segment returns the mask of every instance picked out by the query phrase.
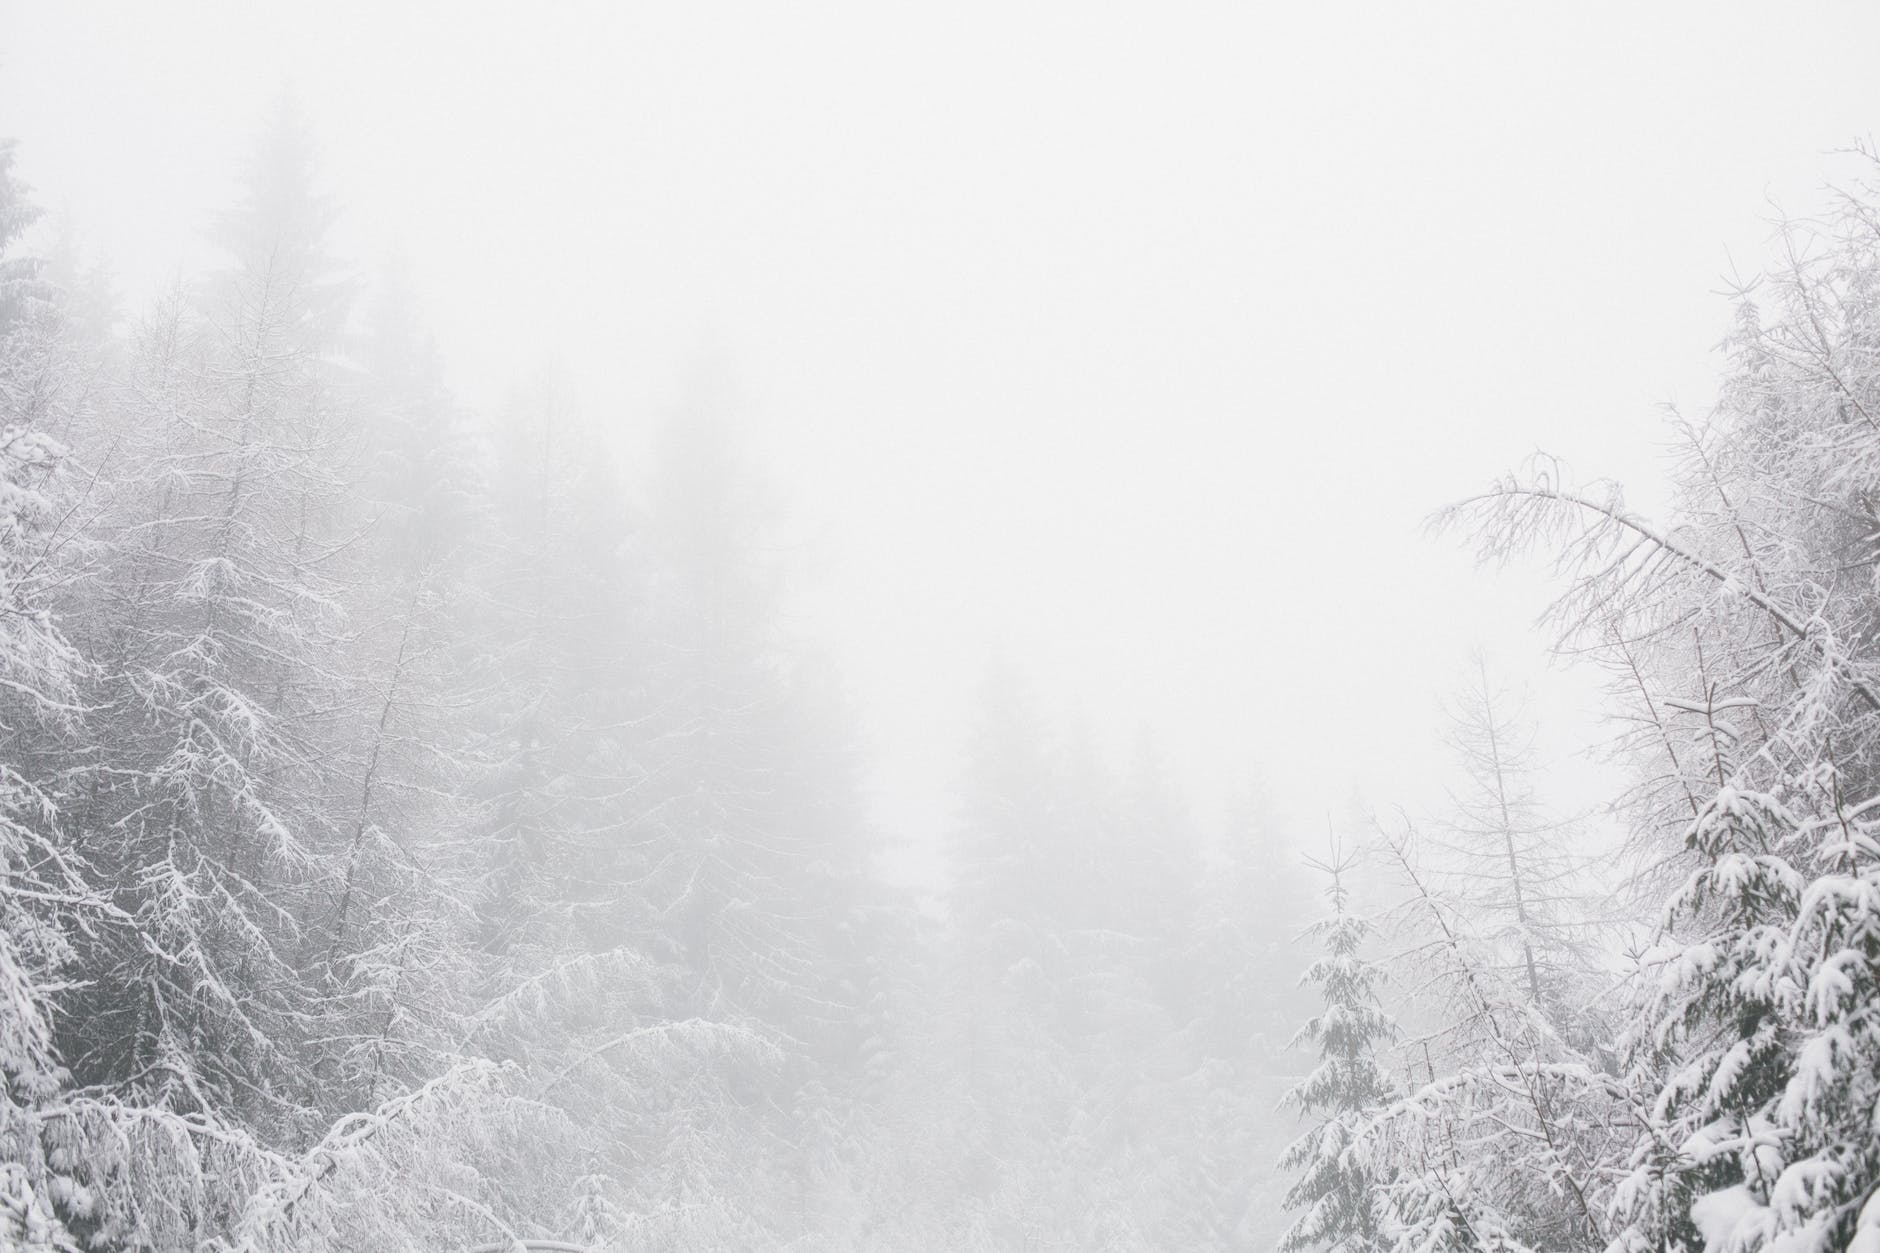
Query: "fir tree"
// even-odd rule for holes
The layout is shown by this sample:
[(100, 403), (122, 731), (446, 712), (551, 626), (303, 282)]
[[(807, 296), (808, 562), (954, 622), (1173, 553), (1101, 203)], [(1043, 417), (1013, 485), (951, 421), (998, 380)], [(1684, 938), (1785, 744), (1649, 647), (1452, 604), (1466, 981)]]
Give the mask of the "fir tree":
[(1312, 1043), (1319, 1049), (1319, 1065), (1286, 1094), (1286, 1102), (1317, 1123), (1285, 1150), (1278, 1165), (1298, 1174), (1283, 1202), (1288, 1209), (1302, 1211), (1278, 1245), (1283, 1252), (1323, 1248), (1335, 1253), (1365, 1253), (1389, 1247), (1382, 1226), (1382, 1183), (1357, 1145), (1366, 1119), (1398, 1094), (1398, 1086), (1380, 1064), (1377, 1053), (1395, 1039), (1396, 1027), (1377, 999), (1381, 970), (1362, 953), (1372, 929), (1367, 920), (1351, 912), (1348, 880), (1357, 858), (1334, 845), (1328, 858), (1310, 863), (1327, 876), (1331, 916), (1314, 925), (1309, 933), (1324, 945), (1324, 954), (1307, 969), (1303, 980), (1319, 989), (1324, 1008), (1300, 1030), (1295, 1043)]

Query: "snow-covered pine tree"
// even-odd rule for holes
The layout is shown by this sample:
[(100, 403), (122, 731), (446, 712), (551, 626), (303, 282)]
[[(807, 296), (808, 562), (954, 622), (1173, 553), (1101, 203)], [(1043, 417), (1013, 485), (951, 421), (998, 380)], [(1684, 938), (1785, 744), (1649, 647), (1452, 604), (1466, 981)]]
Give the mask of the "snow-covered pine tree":
[(1278, 1165), (1297, 1174), (1283, 1203), (1300, 1214), (1280, 1240), (1280, 1251), (1323, 1249), (1331, 1253), (1370, 1253), (1390, 1247), (1384, 1228), (1384, 1189), (1390, 1178), (1380, 1177), (1358, 1144), (1367, 1119), (1399, 1093), (1399, 1086), (1382, 1066), (1378, 1053), (1394, 1041), (1397, 1029), (1377, 996), (1383, 971), (1363, 953), (1372, 925), (1351, 909), (1349, 879), (1357, 863), (1356, 855), (1334, 844), (1326, 858), (1308, 863), (1327, 876), (1331, 914), (1308, 931), (1323, 944), (1324, 954), (1306, 970), (1303, 981), (1318, 988), (1324, 1008), (1299, 1031), (1295, 1043), (1316, 1045), (1320, 1056), (1316, 1067), (1286, 1094), (1286, 1103), (1317, 1122), (1284, 1151)]
[(441, 570), (463, 579), (491, 545), (490, 466), (483, 454), (485, 441), (445, 382), (443, 360), (424, 320), (404, 260), (395, 254), (382, 265), (368, 305), (366, 327), (357, 348), (363, 450), (359, 505), (371, 518), (368, 536), (374, 568), (397, 584)]
[(1573, 644), (1601, 651), (1635, 720), (1641, 784), (1628, 811), (1647, 886), (1668, 891), (1657, 941), (1644, 956), (1629, 1041), (1631, 1103), (1638, 1113), (1615, 1202), (1612, 1247), (1630, 1252), (1880, 1249), (1880, 1164), (1872, 1118), (1880, 1087), (1880, 868), (1872, 814), (1880, 786), (1880, 652), (1876, 652), (1875, 481), (1880, 465), (1874, 396), (1880, 381), (1880, 234), (1868, 185), (1824, 223), (1786, 228), (1779, 265), (1739, 294), (1719, 406), (1702, 425), (1685, 423), (1676, 523), (1658, 526), (1627, 508), (1616, 487), (1571, 488), (1551, 463), (1451, 512), (1477, 526), (1490, 556), (1539, 546), (1554, 553), (1572, 581), (1556, 608)]
[(1205, 1158), (1192, 1169), (1193, 1184), (1209, 1217), (1215, 1246), (1230, 1250), (1270, 1249), (1288, 1224), (1281, 1203), (1287, 1180), (1272, 1164), (1292, 1137), (1270, 1114), (1298, 1076), (1298, 1065), (1285, 1046), (1299, 1023), (1312, 1014), (1316, 996), (1299, 978), (1308, 963), (1295, 942), (1308, 923), (1312, 883), (1284, 845), (1277, 825), (1249, 788), (1232, 799), (1222, 831), (1203, 869), (1196, 923), (1182, 953), (1193, 969), (1195, 1003), (1185, 1029), (1198, 1063), (1184, 1086), (1196, 1089), (1197, 1126), (1191, 1137)]
[[(1605, 1168), (1625, 1130), (1624, 1105), (1613, 1076), (1574, 1047), (1529, 995), (1528, 968), (1515, 949), (1478, 938), (1468, 902), (1438, 893), (1413, 853), (1413, 830), (1385, 842), (1410, 894), (1401, 915), (1411, 944), (1395, 957), (1406, 974), (1408, 1001), (1428, 1014), (1406, 1050), (1412, 1074), (1422, 1072), (1408, 1093), (1375, 1111), (1362, 1134), (1359, 1153), (1391, 1181), (1383, 1187), (1390, 1244), (1398, 1251), (1433, 1248), (1461, 1250), (1598, 1249), (1604, 1244), (1609, 1177)], [(1590, 1022), (1599, 1022), (1595, 1006), (1580, 1010)]]
[(340, 878), (308, 932), (325, 975), (334, 1024), (321, 1062), (323, 1081), (341, 1086), (350, 1107), (367, 1108), (430, 1076), (462, 1032), (462, 1016), (481, 985), (472, 908), (478, 851), (466, 836), (482, 817), (473, 744), (476, 711), (492, 687), (479, 657), (471, 574), (487, 546), (482, 477), (464, 416), (442, 382), (441, 365), (424, 337), (401, 273), (392, 266), (381, 281), (359, 349), (362, 368), (352, 386), (361, 429), (363, 480), (350, 505), (360, 516), (347, 527), (361, 535), (334, 558), (349, 628), (337, 665), (345, 676), (343, 734), (326, 756), (336, 789), (325, 804), (337, 839)]
[(785, 1146), (767, 1177), (781, 1193), (756, 1207), (809, 1222), (815, 1163), (829, 1151), (814, 1128), (832, 1129), (840, 1120), (821, 1116), (801, 1126), (777, 1115), (800, 1106), (799, 1095), (819, 1090), (837, 1101), (853, 1072), (862, 1038), (853, 1026), (865, 966), (854, 936), (870, 891), (852, 754), (840, 730), (844, 718), (828, 676), (782, 630), (780, 567), (764, 550), (768, 489), (750, 464), (738, 428), (738, 403), (726, 366), (709, 358), (691, 368), (678, 404), (659, 429), (649, 495), (650, 645), (656, 652), (647, 673), (650, 711), (641, 740), (649, 782), (639, 799), (632, 836), (644, 869), (638, 938), (671, 971), (684, 1014), (756, 1029), (786, 1043), (785, 1069), (767, 1098), (735, 1090), (746, 1123)]
[(634, 820), (646, 803), (648, 690), (647, 579), (638, 524), (608, 449), (561, 385), (544, 372), (515, 389), (491, 435), (489, 538), (472, 563), (470, 671), (490, 678), (473, 705), (474, 757), (481, 807), (475, 840), (484, 867), (477, 895), (486, 948), (524, 978), (575, 952), (605, 953), (627, 940), (645, 909), (632, 886), (645, 872), (633, 838)]
[[(658, 913), (657, 936), (692, 986), (689, 998), (706, 1015), (755, 1016), (779, 1025), (818, 1015), (840, 1020), (847, 1012), (820, 963), (825, 938), (815, 933), (809, 906), (828, 886), (810, 881), (858, 863), (853, 817), (835, 812), (802, 812), (816, 785), (792, 776), (814, 764), (794, 738), (825, 730), (804, 726), (790, 650), (778, 627), (779, 572), (760, 548), (767, 504), (735, 432), (735, 404), (724, 366), (709, 362), (694, 367), (680, 404), (662, 427), (652, 488), (651, 541), (655, 556), (654, 629), (662, 657), (653, 679), (659, 723), (653, 743), (661, 800), (644, 827), (653, 871), (647, 885)], [(840, 792), (840, 764), (824, 761), (825, 782)]]
[(34, 208), (12, 170), (12, 142), (0, 140), (0, 1246), (40, 1250), (71, 1246), (60, 1212), (85, 1208), (67, 1163), (47, 1154), (42, 1114), (68, 1080), (53, 1045), (53, 1017), (60, 983), (76, 974), (75, 938), (108, 908), (105, 899), (93, 890), (77, 852), (60, 838), (58, 816), (65, 781), (57, 771), (77, 750), (76, 682), (82, 662), (45, 607), (49, 581), (60, 574), (53, 542), (60, 538), (57, 481), (65, 451), (36, 428), (45, 415), (36, 381), (58, 367), (53, 314), (36, 265), (19, 247), (20, 237), (35, 216)]
[(632, 1217), (620, 1211), (609, 1194), (611, 1182), (602, 1163), (596, 1162), (575, 1183), (576, 1198), (570, 1216), (563, 1229), (569, 1237), (591, 1253), (605, 1253), (621, 1246), (627, 1237)]
[(223, 232), (234, 259), (194, 304), (178, 292), (143, 324), (129, 377), (98, 429), (108, 446), (80, 451), (102, 463), (88, 577), (68, 583), (59, 605), (94, 664), (82, 691), (89, 751), (77, 764), (83, 779), (65, 815), (129, 923), (104, 930), (61, 1036), (65, 1058), (84, 1083), (132, 1100), (249, 1123), (264, 1142), (315, 1134), (329, 1111), (309, 1066), (309, 930), (336, 869), (328, 803), (335, 784), (325, 767), (340, 679), (334, 667), (339, 624), (326, 564), (342, 488), (329, 360), (336, 312), (304, 132), (285, 114), (257, 148), (246, 199)]
[(1086, 726), (1056, 736), (1033, 708), (1024, 681), (1006, 665), (994, 663), (984, 676), (950, 847), (950, 926), (941, 950), (940, 1022), (946, 1043), (917, 1063), (946, 1074), (924, 1079), (921, 1095), (940, 1108), (928, 1116), (958, 1128), (945, 1171), (952, 1192), (946, 1200), (951, 1243), (994, 1242), (995, 1246), (1142, 1249), (1207, 1246), (1239, 1220), (1221, 1222), (1211, 1169), (1234, 1151), (1212, 1121), (1246, 1108), (1237, 1081), (1208, 1059), (1208, 1033), (1195, 1014), (1208, 992), (1196, 984), (1192, 930), (1200, 870), (1193, 831), (1149, 744), (1139, 742), (1134, 772), (1114, 771)]
[(44, 289), (40, 280), (43, 261), (20, 247), (21, 238), (40, 216), (40, 210), (15, 172), (16, 140), (0, 138), (0, 337), (13, 338), (31, 314), (33, 303), (44, 299)]
[(1069, 760), (1057, 766), (1063, 849), (1079, 859), (1066, 868), (1074, 906), (1058, 930), (1058, 1009), (1053, 1027), (1069, 1060), (1078, 1097), (1070, 1128), (1071, 1155), (1060, 1187), (1073, 1195), (1085, 1179), (1127, 1180), (1128, 1205), (1091, 1204), (1075, 1230), (1086, 1246), (1153, 1248), (1202, 1246), (1214, 1236), (1212, 1179), (1200, 1158), (1212, 1144), (1197, 1128), (1222, 1094), (1197, 1079), (1207, 1052), (1194, 1022), (1205, 997), (1189, 949), (1201, 876), (1198, 835), (1148, 731), (1136, 735), (1130, 766), (1118, 787), (1087, 731), (1073, 737)]
[(1583, 868), (1571, 849), (1571, 833), (1549, 818), (1534, 792), (1532, 733), (1510, 698), (1495, 690), (1479, 653), (1447, 715), (1462, 777), (1435, 838), (1418, 841), (1413, 829), (1385, 840), (1409, 896), (1396, 917), (1410, 1038), (1407, 1061), (1420, 1082), (1374, 1114), (1362, 1137), (1361, 1153), (1388, 1173), (1386, 1231), (1394, 1247), (1595, 1249), (1603, 1246), (1609, 1158), (1624, 1119), (1609, 1066), (1600, 1051), (1608, 1018), (1592, 1000), (1592, 966), (1579, 949), (1587, 912), (1576, 900)]
[(1066, 1174), (1064, 1127), (1074, 1098), (1068, 1059), (1051, 1027), (1065, 993), (1060, 933), (1077, 901), (1078, 851), (1063, 844), (1066, 799), (1052, 781), (1057, 774), (1045, 727), (1024, 681), (1004, 662), (994, 662), (982, 677), (959, 793), (959, 811), (948, 842), (950, 934), (945, 969), (946, 1016), (955, 1036), (950, 1052), (960, 1072), (954, 1114), (962, 1133), (951, 1146), (960, 1210), (996, 1233), (1024, 1224), (1028, 1210), (1048, 1204), (1053, 1182)]
[[(136, 921), (117, 901), (82, 817), (96, 792), (99, 722), (88, 701), (99, 669), (64, 637), (55, 609), (69, 609), (100, 553), (80, 503), (99, 476), (33, 427), (42, 423), (82, 437), (96, 435), (104, 345), (73, 320), (68, 295), (46, 280), (52, 270), (15, 264), (9, 235), (0, 240), (0, 267), (10, 276), (28, 275), (0, 344), (0, 604), (0, 884), (0, 1153), (0, 1243), (35, 1248), (179, 1247), (201, 1237), (200, 1216), (236, 1206), (260, 1153), (242, 1130), (201, 1114), (185, 1119), (164, 1110), (124, 1104), (71, 1083), (64, 1055), (96, 969), (125, 941), (137, 942)], [(0, 220), (17, 226), (27, 220), (17, 182), (0, 176)]]

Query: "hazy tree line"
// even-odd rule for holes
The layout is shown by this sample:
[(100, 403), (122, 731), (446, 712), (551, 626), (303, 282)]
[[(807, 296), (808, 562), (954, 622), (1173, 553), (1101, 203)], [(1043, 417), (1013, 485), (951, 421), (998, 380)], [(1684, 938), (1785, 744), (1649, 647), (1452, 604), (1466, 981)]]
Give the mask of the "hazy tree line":
[(238, 200), (214, 226), (220, 267), (127, 315), (69, 242), (46, 243), (8, 147), (0, 147), (0, 1245), (105, 1250), (506, 1247), (518, 1237), (624, 1250), (1261, 1247), (1278, 1231), (1275, 1101), (1292, 1011), (1270, 993), (1296, 919), (1279, 844), (1251, 807), (1228, 838), (1202, 836), (1147, 750), (1124, 772), (1029, 710), (1012, 679), (992, 678), (961, 778), (952, 893), (934, 910), (881, 881), (838, 684), (780, 625), (778, 573), (763, 551), (765, 490), (743, 460), (721, 379), (696, 370), (646, 465), (632, 465), (544, 379), (521, 382), (501, 414), (472, 414), (454, 400), (396, 269), (360, 285), (327, 246), (331, 220), (305, 130), (286, 114), (258, 142)]

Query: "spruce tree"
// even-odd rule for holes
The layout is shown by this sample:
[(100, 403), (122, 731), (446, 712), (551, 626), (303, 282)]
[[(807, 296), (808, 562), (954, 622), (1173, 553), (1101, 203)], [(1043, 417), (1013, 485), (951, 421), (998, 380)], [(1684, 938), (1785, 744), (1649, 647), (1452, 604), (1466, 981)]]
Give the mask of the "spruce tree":
[(63, 1046), (85, 1081), (178, 1110), (251, 1118), (265, 1140), (291, 1142), (319, 1127), (324, 1101), (310, 1064), (307, 977), (316, 955), (308, 939), (339, 876), (329, 800), (337, 782), (328, 768), (342, 681), (334, 668), (342, 625), (327, 562), (342, 493), (339, 418), (330, 384), (334, 297), (304, 130), (286, 114), (258, 144), (245, 200), (223, 227), (232, 260), (194, 302), (173, 296), (141, 328), (132, 373), (113, 420), (118, 462), (94, 531), (100, 557), (62, 605), (98, 664), (83, 695), (96, 752), (86, 763), (84, 799), (71, 811), (131, 927), (99, 953)]
[(39, 430), (31, 375), (57, 369), (56, 338), (47, 325), (52, 315), (35, 261), (16, 245), (36, 210), (11, 170), (12, 145), (0, 141), (0, 1247), (38, 1250), (70, 1246), (61, 1211), (80, 1195), (69, 1175), (73, 1164), (46, 1153), (44, 1110), (65, 1089), (68, 1078), (53, 1042), (58, 985), (81, 974), (82, 955), (75, 942), (107, 909), (76, 849), (60, 837), (65, 767), (80, 750), (77, 685), (84, 664), (47, 609), (47, 586), (62, 571), (56, 558), (65, 449)]
[(1357, 857), (1334, 846), (1326, 859), (1309, 863), (1328, 877), (1331, 914), (1308, 932), (1322, 943), (1325, 953), (1307, 969), (1302, 981), (1318, 988), (1324, 1008), (1299, 1031), (1294, 1043), (1316, 1045), (1320, 1063), (1286, 1094), (1285, 1102), (1317, 1122), (1283, 1152), (1278, 1165), (1297, 1174), (1283, 1201), (1288, 1209), (1302, 1211), (1278, 1244), (1281, 1251), (1325, 1249), (1333, 1253), (1369, 1253), (1389, 1246), (1383, 1228), (1383, 1183), (1364, 1154), (1354, 1149), (1367, 1118), (1398, 1094), (1398, 1086), (1379, 1062), (1378, 1051), (1396, 1039), (1396, 1026), (1380, 1004), (1377, 989), (1383, 973), (1363, 954), (1371, 924), (1351, 910), (1349, 880)]

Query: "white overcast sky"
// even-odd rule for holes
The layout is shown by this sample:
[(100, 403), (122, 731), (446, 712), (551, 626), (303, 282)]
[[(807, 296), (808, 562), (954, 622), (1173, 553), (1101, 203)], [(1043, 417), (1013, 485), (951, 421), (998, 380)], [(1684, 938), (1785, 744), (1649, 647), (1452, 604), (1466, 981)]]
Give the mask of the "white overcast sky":
[(1032, 669), (1050, 700), (1081, 707), (1121, 741), (1145, 725), (1204, 797), (1237, 774), (1260, 779), (1282, 813), (1311, 832), (1358, 787), (1374, 802), (1431, 799), (1437, 699), (1477, 641), (1512, 675), (1539, 684), (1560, 747), (1584, 734), (1585, 685), (1539, 669), (1538, 580), (1478, 573), (1454, 544), (1420, 534), (1421, 515), (1541, 447), (1632, 482), (1634, 499), (1651, 506), (1659, 401), (1703, 408), (1728, 310), (1715, 293), (1731, 264), (1760, 265), (1774, 204), (1808, 209), (1841, 149), (1875, 126), (1880, 4), (854, 3), (103, 3), (0, 0), (0, 133), (20, 139), (22, 172), (114, 267), (129, 305), (203, 260), (202, 225), (228, 200), (235, 161), (285, 85), (314, 125), (344, 217), (344, 247), (364, 263), (400, 247), (421, 286), (461, 394), (483, 404), (545, 360), (632, 447), (703, 342), (735, 361), (760, 442), (790, 504), (800, 631), (827, 640), (848, 675), (878, 755), (884, 814), (917, 839), (939, 828), (962, 716), (993, 646)]

